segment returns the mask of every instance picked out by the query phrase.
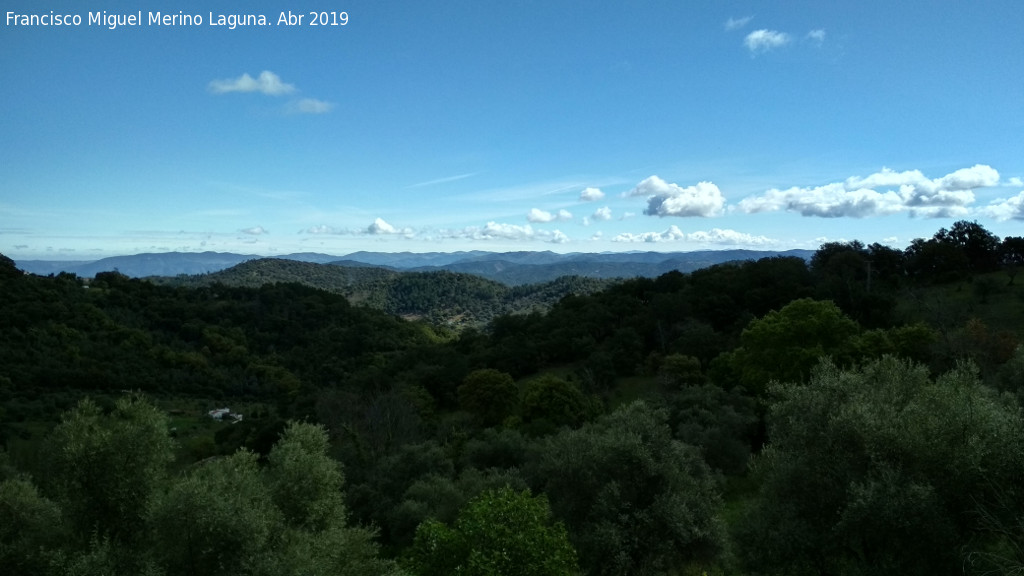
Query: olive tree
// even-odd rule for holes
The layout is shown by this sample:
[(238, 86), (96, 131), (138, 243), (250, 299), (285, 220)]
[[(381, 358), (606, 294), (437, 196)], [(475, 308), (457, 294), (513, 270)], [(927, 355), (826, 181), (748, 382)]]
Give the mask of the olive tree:
[(723, 546), (723, 532), (717, 514), (720, 501), (715, 481), (697, 449), (673, 439), (667, 414), (638, 401), (577, 430), (566, 429), (542, 443), (527, 468), (530, 481), (550, 497), (553, 512), (566, 522), (584, 568), (589, 574), (615, 575), (636, 574), (659, 574), (692, 562), (710, 561), (717, 556)]
[(420, 525), (406, 562), (415, 574), (422, 576), (570, 576), (578, 573), (575, 551), (569, 541), (564, 526), (553, 520), (547, 501), (543, 496), (533, 498), (529, 492), (504, 488), (484, 492), (469, 502), (451, 526), (435, 520), (429, 520)]
[(828, 360), (821, 361), (806, 385), (784, 384), (771, 388), (777, 398), (768, 415), (770, 444), (755, 461), (754, 471), (761, 484), (760, 493), (736, 532), (738, 547), (750, 571), (774, 574), (960, 574), (963, 569), (962, 551), (979, 537), (977, 507), (998, 492), (1013, 488), (1020, 473), (1024, 426), (1018, 405), (981, 384), (973, 367), (963, 366), (932, 381), (925, 366), (887, 356), (857, 369), (842, 370)]

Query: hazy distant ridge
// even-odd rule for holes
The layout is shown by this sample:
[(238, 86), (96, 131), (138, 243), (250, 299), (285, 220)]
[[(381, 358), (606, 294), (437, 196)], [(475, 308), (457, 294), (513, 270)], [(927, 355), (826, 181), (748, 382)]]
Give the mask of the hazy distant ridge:
[[(443, 270), (473, 274), (511, 285), (546, 282), (567, 274), (593, 278), (633, 277), (637, 276), (654, 277), (672, 270), (687, 272), (719, 263), (736, 260), (753, 260), (774, 256), (795, 256), (807, 259), (814, 253), (810, 250), (768, 251), (738, 250), (704, 250), (691, 252), (582, 253), (558, 254), (551, 252), (509, 252), (499, 253), (475, 251), (463, 252), (398, 253), (360, 252), (339, 256), (315, 253), (297, 253), (275, 257), (280, 259), (348, 266), (376, 266), (405, 271), (426, 271)], [(68, 272), (83, 277), (92, 277), (101, 272), (114, 270), (131, 277), (191, 275), (213, 273), (262, 256), (212, 252), (193, 253), (169, 252), (113, 257), (87, 262), (28, 260), (17, 261), (18, 268), (30, 273), (44, 275)]]

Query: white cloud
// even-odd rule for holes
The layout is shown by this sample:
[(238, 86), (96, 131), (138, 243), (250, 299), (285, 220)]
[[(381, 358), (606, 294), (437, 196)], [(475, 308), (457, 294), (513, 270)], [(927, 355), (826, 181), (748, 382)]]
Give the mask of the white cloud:
[(930, 179), (918, 170), (899, 172), (886, 168), (866, 177), (851, 177), (844, 181), (813, 187), (793, 187), (785, 190), (771, 189), (762, 194), (743, 199), (738, 205), (739, 210), (749, 213), (785, 210), (798, 212), (804, 216), (859, 218), (907, 212), (912, 216), (935, 217), (962, 217), (969, 213), (968, 207), (976, 201), (973, 189), (998, 185), (999, 173), (988, 165), (976, 165), (970, 168), (959, 169), (940, 178)]
[(279, 76), (269, 71), (262, 71), (256, 79), (245, 73), (236, 79), (215, 80), (209, 83), (209, 89), (216, 94), (235, 92), (258, 92), (268, 95), (277, 96), (291, 93), (295, 91), (294, 85), (282, 82)]
[(745, 37), (744, 44), (753, 54), (762, 53), (783, 46), (791, 41), (791, 37), (785, 33), (772, 30), (762, 29), (751, 32)]
[(1019, 187), (1024, 186), (1024, 181), (1019, 177), (1010, 177), (1005, 183), (1005, 185), (1015, 187)]
[(597, 188), (592, 187), (588, 187), (580, 192), (579, 200), (587, 202), (599, 201), (605, 197), (605, 193)]
[(549, 212), (547, 212), (536, 208), (532, 208), (527, 215), (527, 221), (535, 223), (544, 223), (554, 221), (557, 217)]
[(737, 245), (760, 246), (774, 244), (775, 241), (765, 236), (757, 236), (728, 229), (713, 228), (709, 231), (697, 231), (686, 235), (687, 240), (694, 242), (728, 245)]
[(557, 220), (561, 221), (570, 220), (573, 218), (572, 214), (566, 210), (562, 209), (557, 212), (559, 213), (552, 213), (535, 208), (533, 208), (527, 215), (527, 221), (534, 223), (545, 223), (552, 222)]
[(589, 226), (591, 223), (591, 221), (589, 217), (583, 217), (582, 220), (582, 225), (585, 226)]
[(303, 98), (291, 104), (289, 108), (292, 112), (306, 114), (323, 114), (329, 112), (335, 105), (329, 102), (311, 98)]
[(665, 231), (660, 233), (656, 232), (649, 232), (637, 234), (629, 233), (620, 233), (611, 240), (614, 242), (621, 242), (632, 243), (636, 242), (653, 243), (684, 240), (686, 236), (677, 226), (673, 225)]
[(393, 234), (398, 233), (398, 230), (381, 218), (376, 218), (374, 222), (368, 227), (367, 232), (371, 234)]
[(730, 31), (738, 29), (744, 27), (753, 19), (753, 15), (740, 18), (730, 18), (726, 21), (724, 26), (726, 31)]
[(447, 229), (437, 230), (435, 238), (441, 240), (460, 240), (493, 241), (509, 240), (514, 241), (540, 241), (549, 243), (562, 244), (570, 242), (569, 236), (559, 230), (548, 231), (535, 229), (528, 224), (523, 226), (490, 221), (484, 226), (470, 226), (460, 229)]
[(596, 210), (591, 217), (594, 220), (610, 220), (612, 217), (612, 213), (610, 207), (606, 206)]
[(269, 232), (261, 226), (252, 227), (240, 230), (242, 233), (250, 235), (260, 235), (269, 234)]
[(808, 32), (807, 38), (820, 44), (824, 42), (826, 35), (826, 31), (823, 29), (816, 29)]
[(414, 233), (411, 228), (397, 228), (387, 222), (381, 218), (376, 218), (372, 224), (364, 232), (371, 235), (403, 235), (410, 238)]
[(326, 225), (317, 225), (306, 229), (307, 230), (301, 231), (308, 234), (317, 235), (321, 235), (342, 234), (347, 231), (339, 229)]
[(625, 195), (630, 196), (648, 196), (648, 206), (644, 213), (645, 215), (689, 217), (693, 216), (708, 217), (722, 214), (725, 204), (725, 199), (716, 185), (710, 182), (703, 182), (684, 188), (674, 183), (668, 183), (655, 175), (642, 181)]
[(991, 167), (986, 165), (976, 165), (970, 168), (959, 169), (952, 173), (943, 177), (936, 182), (939, 188), (946, 190), (968, 190), (976, 188), (996, 186), (999, 182), (999, 175), (997, 171)]
[(690, 233), (683, 233), (677, 226), (673, 225), (663, 232), (648, 232), (636, 234), (630, 233), (622, 233), (613, 238), (613, 242), (636, 243), (651, 243), (681, 241), (686, 241), (695, 243), (736, 246), (763, 246), (776, 244), (778, 242), (765, 236), (748, 234), (729, 229), (714, 228), (708, 231), (697, 231)]
[(811, 188), (793, 187), (785, 190), (771, 189), (759, 196), (748, 197), (738, 203), (739, 209), (747, 213), (767, 212), (783, 210), (799, 212), (802, 216), (835, 217), (849, 217), (856, 218), (897, 213), (903, 210), (903, 199), (895, 192), (879, 193), (870, 189), (847, 190), (842, 184), (835, 183)]
[(499, 238), (517, 240), (527, 239), (534, 236), (534, 229), (529, 225), (521, 226), (490, 221), (483, 228), (478, 230), (473, 236), (474, 238), (483, 239)]
[(1024, 191), (1021, 191), (1017, 196), (1006, 199), (1001, 199), (994, 201), (986, 207), (980, 210), (981, 213), (1001, 221), (1010, 220), (1024, 220)]

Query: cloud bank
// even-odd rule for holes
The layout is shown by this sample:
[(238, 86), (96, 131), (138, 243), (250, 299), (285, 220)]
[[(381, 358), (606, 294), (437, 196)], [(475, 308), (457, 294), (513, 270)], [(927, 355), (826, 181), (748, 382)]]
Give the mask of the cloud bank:
[(999, 173), (988, 165), (979, 165), (957, 170), (940, 178), (929, 179), (918, 170), (899, 172), (886, 168), (866, 177), (852, 177), (843, 182), (831, 183), (814, 187), (793, 187), (782, 190), (773, 188), (760, 195), (751, 196), (739, 202), (738, 209), (746, 213), (770, 212), (783, 210), (797, 212), (804, 216), (861, 218), (907, 212), (912, 216), (933, 217), (963, 217), (969, 213), (968, 207), (975, 201), (974, 189), (998, 185)]
[(758, 236), (727, 229), (714, 228), (709, 231), (696, 231), (686, 234), (678, 226), (673, 225), (663, 232), (627, 233), (620, 233), (611, 240), (615, 242), (626, 243), (655, 243), (679, 241), (686, 241), (696, 243), (720, 245), (741, 246), (762, 246), (774, 244), (777, 242), (765, 236)]

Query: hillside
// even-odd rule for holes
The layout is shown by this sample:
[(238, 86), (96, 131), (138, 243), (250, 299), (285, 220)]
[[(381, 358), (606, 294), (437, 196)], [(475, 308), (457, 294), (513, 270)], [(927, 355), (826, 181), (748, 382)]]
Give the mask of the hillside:
[(247, 261), (219, 272), (201, 275), (150, 278), (154, 283), (190, 287), (220, 285), (254, 288), (273, 283), (297, 283), (345, 296), (352, 303), (380, 310), (409, 319), (423, 319), (435, 324), (453, 327), (482, 326), (498, 315), (546, 310), (568, 294), (589, 294), (610, 286), (614, 281), (588, 278), (568, 277), (542, 283), (512, 287), (476, 275), (439, 270), (424, 272), (404, 272), (377, 267), (329, 265), (281, 259), (259, 259)]

